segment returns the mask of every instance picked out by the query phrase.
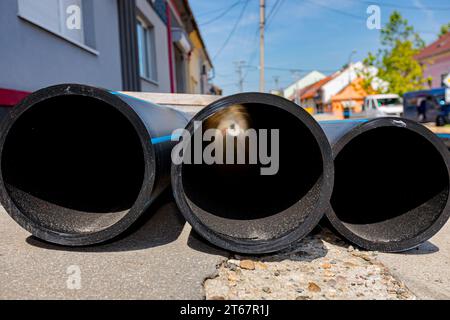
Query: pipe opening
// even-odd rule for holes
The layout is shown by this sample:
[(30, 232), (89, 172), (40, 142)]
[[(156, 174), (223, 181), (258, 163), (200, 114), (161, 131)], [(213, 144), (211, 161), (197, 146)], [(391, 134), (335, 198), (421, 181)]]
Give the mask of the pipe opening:
[[(271, 130), (279, 129), (278, 171), (273, 175), (261, 175), (261, 168), (270, 167), (261, 163), (260, 158), (256, 164), (249, 164), (249, 139), (245, 140), (247, 159), (246, 164), (182, 164), (182, 184), (186, 201), (197, 218), (210, 230), (228, 238), (233, 238), (244, 241), (265, 240), (280, 238), (297, 228), (314, 211), (323, 183), (323, 162), (321, 150), (315, 137), (309, 128), (298, 118), (289, 112), (280, 108), (263, 104), (248, 103), (246, 104), (229, 106), (215, 113), (203, 122), (203, 133), (209, 129), (217, 129), (224, 133), (228, 129), (235, 133), (237, 142), (244, 130), (252, 129), (256, 130), (259, 144), (265, 137), (259, 133), (259, 129), (267, 129), (268, 153), (274, 160), (276, 156), (271, 141)], [(226, 142), (224, 138), (224, 162), (226, 159)], [(195, 141), (191, 142), (191, 150), (195, 149)], [(211, 142), (203, 142), (202, 150)], [(258, 153), (262, 150), (258, 147)]]
[(82, 234), (98, 232), (111, 226), (124, 217), (138, 198), (144, 180), (144, 157), (143, 148), (137, 132), (128, 118), (114, 107), (100, 100), (85, 96), (71, 95), (51, 98), (36, 104), (23, 113), (12, 126), (6, 138), (1, 161), (2, 177), (9, 196), (21, 212), (28, 218), (44, 228), (57, 232), (72, 234)]
[(449, 196), (449, 179), (446, 165), (440, 153), (432, 144), (419, 134), (406, 128), (392, 127), (380, 127), (363, 133), (352, 140), (341, 150), (335, 161), (335, 186), (331, 201), (332, 208), (338, 219), (352, 232), (359, 237), (372, 242), (395, 242), (414, 238), (428, 229), (441, 214), (445, 207)]

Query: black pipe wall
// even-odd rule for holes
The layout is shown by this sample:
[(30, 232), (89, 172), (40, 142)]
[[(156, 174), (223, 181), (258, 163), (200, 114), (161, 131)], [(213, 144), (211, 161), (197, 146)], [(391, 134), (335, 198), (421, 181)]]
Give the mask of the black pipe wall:
[[(172, 185), (177, 203), (184, 216), (198, 233), (213, 244), (231, 251), (252, 254), (274, 252), (287, 247), (305, 236), (315, 227), (322, 217), (329, 200), (333, 183), (333, 166), (330, 146), (323, 131), (315, 120), (306, 112), (288, 100), (272, 95), (252, 93), (231, 96), (215, 102), (196, 115), (186, 127), (192, 138), (199, 129), (194, 124), (199, 121), (204, 125), (200, 134), (211, 128), (223, 131), (230, 128), (253, 129), (279, 129), (279, 171), (273, 175), (261, 175), (261, 169), (265, 166), (260, 161), (256, 164), (242, 164), (238, 165), (224, 164), (203, 165), (195, 164), (173, 164), (172, 173)], [(188, 144), (192, 151), (196, 149), (196, 142), (192, 139)], [(204, 151), (207, 144), (201, 144), (200, 151)]]
[(332, 146), (335, 166), (335, 184), (329, 207), (326, 216), (334, 229), (346, 239), (362, 248), (387, 252), (399, 252), (414, 248), (437, 233), (447, 221), (450, 215), (449, 199), (450, 171), (448, 152), (442, 141), (424, 126), (408, 120), (395, 118), (381, 118), (368, 121), (340, 121), (322, 122), (321, 124)]
[(112, 239), (126, 230), (170, 183), (171, 151), (175, 143), (171, 141), (172, 130), (184, 128), (188, 121), (185, 115), (172, 109), (156, 105), (115, 92), (76, 84), (68, 84), (47, 88), (32, 94), (11, 111), (1, 123), (0, 154), (0, 201), (11, 217), (24, 228), (40, 239), (61, 245), (80, 246), (96, 244)]
[[(31, 95), (10, 112), (0, 124), (0, 200), (12, 218), (38, 238), (61, 245), (80, 246), (102, 243), (118, 236), (128, 228), (169, 184), (171, 173), (175, 198), (182, 213), (197, 232), (211, 243), (231, 251), (254, 254), (274, 252), (286, 248), (304, 237), (317, 225), (324, 213), (334, 229), (345, 238), (362, 248), (391, 252), (408, 250), (429, 239), (444, 225), (450, 216), (449, 203), (450, 175), (448, 151), (440, 139), (423, 126), (412, 121), (394, 118), (368, 120), (317, 122), (299, 106), (277, 96), (253, 93), (236, 95), (219, 100), (206, 108), (189, 121), (191, 116), (116, 92), (74, 84), (66, 84), (43, 89)], [(279, 167), (273, 175), (261, 175), (268, 163), (247, 164), (171, 164), (171, 152), (176, 143), (171, 141), (174, 130), (185, 128), (193, 137), (199, 130), (202, 135), (209, 129), (254, 129), (279, 130)], [(197, 148), (193, 139), (188, 143), (192, 151)], [(194, 126), (198, 120), (203, 124), (201, 131)], [(201, 152), (210, 144), (201, 141)]]

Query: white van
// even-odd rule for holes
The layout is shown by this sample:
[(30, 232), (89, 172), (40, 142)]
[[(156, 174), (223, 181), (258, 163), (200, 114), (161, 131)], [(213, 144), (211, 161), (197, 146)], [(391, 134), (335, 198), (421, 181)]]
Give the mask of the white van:
[(404, 108), (402, 100), (399, 95), (395, 94), (381, 94), (377, 95), (371, 95), (366, 97), (363, 105), (362, 112), (358, 114), (358, 117), (366, 118), (389, 117), (402, 117)]

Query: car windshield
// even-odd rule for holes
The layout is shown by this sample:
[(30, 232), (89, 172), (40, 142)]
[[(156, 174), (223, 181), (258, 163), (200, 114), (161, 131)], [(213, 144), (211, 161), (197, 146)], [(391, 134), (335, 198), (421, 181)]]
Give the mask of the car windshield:
[(377, 99), (379, 108), (380, 107), (385, 107), (396, 106), (401, 105), (401, 102), (399, 98), (384, 98), (382, 99)]

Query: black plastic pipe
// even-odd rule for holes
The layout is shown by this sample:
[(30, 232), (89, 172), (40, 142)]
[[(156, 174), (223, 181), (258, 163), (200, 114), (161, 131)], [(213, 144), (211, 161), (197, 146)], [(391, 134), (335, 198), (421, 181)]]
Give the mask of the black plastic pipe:
[(427, 128), (410, 120), (395, 118), (381, 118), (373, 120), (325, 121), (320, 123), (332, 145), (335, 167), (335, 184), (329, 207), (326, 216), (334, 229), (347, 240), (362, 248), (386, 252), (400, 252), (414, 248), (429, 239), (441, 229), (450, 217), (449, 197), (450, 175), (450, 165), (448, 151), (443, 142)]
[(85, 246), (104, 242), (122, 234), (170, 183), (171, 150), (175, 143), (171, 141), (172, 130), (186, 127), (188, 120), (185, 115), (175, 110), (157, 105), (115, 92), (76, 84), (68, 84), (47, 88), (32, 94), (11, 111), (1, 123), (0, 154), (0, 200), (6, 210), (15, 221), (35, 236), (48, 242), (70, 246)]
[[(285, 248), (307, 235), (320, 221), (328, 204), (333, 184), (333, 167), (331, 149), (324, 132), (316, 121), (305, 111), (293, 103), (278, 96), (256, 93), (247, 93), (227, 97), (213, 103), (196, 115), (188, 125), (186, 129), (191, 138), (187, 144), (192, 155), (199, 144), (200, 153), (206, 150), (208, 143), (194, 141), (195, 132), (202, 134), (211, 129), (217, 129), (223, 132), (231, 129), (238, 141), (245, 130), (253, 129), (258, 132), (259, 144), (264, 139), (259, 130), (268, 130), (268, 137), (273, 130), (279, 130), (279, 170), (274, 175), (261, 175), (261, 169), (267, 166), (262, 160), (250, 165), (248, 154), (246, 164), (204, 164), (174, 163), (172, 169), (172, 185), (177, 203), (182, 213), (198, 234), (219, 247), (236, 252), (254, 254), (274, 252)], [(270, 150), (273, 156), (274, 149), (272, 144)]]
[(442, 133), (436, 133), (436, 134), (444, 143), (449, 150), (450, 150), (450, 134)]

